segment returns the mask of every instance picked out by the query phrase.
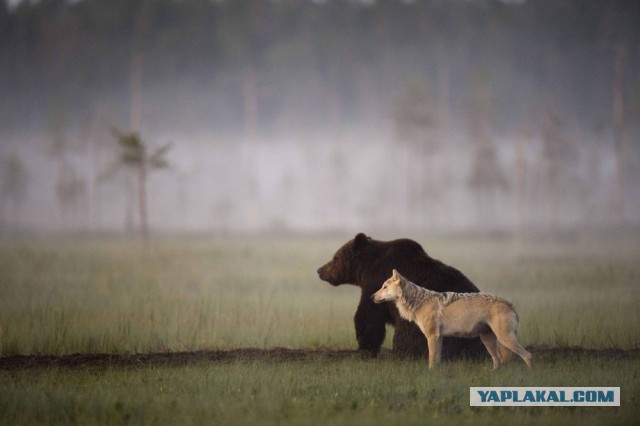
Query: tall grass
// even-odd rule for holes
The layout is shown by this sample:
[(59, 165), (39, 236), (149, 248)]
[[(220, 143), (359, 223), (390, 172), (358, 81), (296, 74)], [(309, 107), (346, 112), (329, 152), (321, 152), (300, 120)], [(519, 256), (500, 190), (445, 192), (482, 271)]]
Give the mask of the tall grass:
[[(0, 245), (0, 355), (43, 353), (60, 354), (83, 352), (121, 353), (278, 346), (356, 348), (352, 319), (360, 294), (353, 285), (334, 288), (318, 279), (315, 272), (343, 241), (338, 239), (226, 239), (186, 239), (154, 241), (146, 252), (135, 242), (120, 240), (98, 240), (75, 242), (22, 242)], [(459, 268), (483, 290), (493, 292), (514, 301), (521, 316), (520, 339), (526, 345), (606, 347), (632, 348), (640, 345), (639, 283), (640, 279), (640, 244), (612, 241), (600, 245), (538, 243), (514, 247), (502, 241), (468, 240), (418, 239), (431, 255)]]

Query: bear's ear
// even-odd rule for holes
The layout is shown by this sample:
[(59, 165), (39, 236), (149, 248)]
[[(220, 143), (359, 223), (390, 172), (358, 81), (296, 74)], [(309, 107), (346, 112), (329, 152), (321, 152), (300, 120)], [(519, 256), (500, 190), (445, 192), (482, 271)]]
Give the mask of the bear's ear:
[(363, 233), (359, 233), (355, 236), (354, 241), (354, 247), (355, 249), (359, 249), (367, 244), (370, 238)]

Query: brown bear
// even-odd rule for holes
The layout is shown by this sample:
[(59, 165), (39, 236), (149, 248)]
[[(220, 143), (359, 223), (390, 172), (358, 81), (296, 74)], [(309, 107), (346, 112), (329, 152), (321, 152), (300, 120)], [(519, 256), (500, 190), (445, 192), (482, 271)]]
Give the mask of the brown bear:
[[(394, 269), (411, 281), (418, 285), (434, 291), (475, 292), (480, 291), (466, 276), (456, 269), (430, 257), (417, 242), (409, 239), (399, 239), (391, 241), (377, 241), (360, 232), (354, 239), (341, 246), (331, 260), (317, 270), (319, 278), (335, 286), (343, 284), (354, 284), (361, 288), (361, 297), (354, 319), (359, 350), (363, 356), (377, 356), (385, 337), (385, 325), (390, 324), (395, 327), (393, 342), (393, 351), (401, 355), (423, 357), (428, 354), (427, 343), (423, 334), (416, 325), (401, 318), (394, 303), (375, 304), (370, 298), (391, 275)], [(477, 356), (485, 352), (479, 338), (469, 339), (446, 337), (443, 342), (442, 353), (443, 358), (455, 358), (463, 356)]]

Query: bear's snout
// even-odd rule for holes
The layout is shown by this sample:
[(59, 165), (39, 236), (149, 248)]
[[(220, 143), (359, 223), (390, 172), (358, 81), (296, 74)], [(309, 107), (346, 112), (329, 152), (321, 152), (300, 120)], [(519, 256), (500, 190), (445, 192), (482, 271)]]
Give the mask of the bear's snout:
[(329, 283), (334, 286), (341, 284), (340, 280), (335, 275), (332, 269), (331, 264), (325, 264), (317, 270), (318, 275), (321, 280)]
[(317, 273), (320, 279), (326, 281), (329, 279), (328, 275), (326, 271), (327, 267), (327, 265), (324, 265), (319, 268), (318, 267)]

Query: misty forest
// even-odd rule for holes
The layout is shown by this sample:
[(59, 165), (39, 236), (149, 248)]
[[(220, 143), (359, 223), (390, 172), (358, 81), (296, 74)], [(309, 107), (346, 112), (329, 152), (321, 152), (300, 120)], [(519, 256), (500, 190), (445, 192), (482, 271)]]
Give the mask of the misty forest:
[(640, 226), (640, 2), (629, 0), (424, 1), (362, 0), (80, 0), (0, 1), (0, 235), (39, 233), (294, 232), (445, 232), (502, 233), (519, 236)]

